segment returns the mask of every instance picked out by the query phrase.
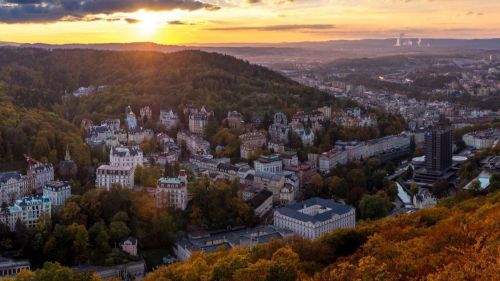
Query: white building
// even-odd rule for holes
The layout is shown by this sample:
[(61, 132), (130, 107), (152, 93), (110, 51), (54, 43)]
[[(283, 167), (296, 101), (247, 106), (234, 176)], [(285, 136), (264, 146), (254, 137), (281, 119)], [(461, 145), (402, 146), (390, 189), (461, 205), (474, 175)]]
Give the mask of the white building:
[(189, 115), (189, 131), (193, 133), (199, 134), (203, 134), (205, 131), (205, 129), (208, 124), (208, 115), (202, 112), (197, 112), (199, 113), (194, 113)]
[(129, 130), (134, 130), (137, 126), (137, 119), (135, 114), (132, 110), (130, 106), (128, 106), (125, 111), (126, 116), (125, 117), (127, 126)]
[(135, 169), (138, 165), (143, 166), (143, 153), (141, 149), (138, 145), (133, 146), (124, 146), (114, 147), (110, 149), (110, 165), (120, 167), (132, 167)]
[(68, 182), (58, 181), (52, 181), (45, 184), (43, 188), (43, 196), (48, 197), (51, 201), (53, 209), (57, 209), (63, 207), (66, 201), (71, 195), (71, 186)]
[(37, 196), (33, 197), (26, 197), (15, 201), (15, 203), (9, 207), (9, 212), (7, 216), (0, 216), (0, 222), (6, 225), (13, 231), (15, 230), (15, 226), (17, 221), (19, 220), (23, 223), (29, 228), (34, 228), (36, 225), (40, 217), (46, 217), (50, 220), (51, 212), (51, 201), (49, 197), (43, 196)]
[(324, 234), (340, 228), (355, 228), (355, 209), (349, 206), (337, 203), (333, 201), (319, 198), (312, 198), (305, 201), (299, 202), (289, 206), (278, 209), (274, 213), (274, 226), (279, 229), (285, 229), (293, 231), (297, 235), (307, 239), (315, 239)]
[(54, 168), (52, 164), (48, 163), (49, 164), (43, 163), (37, 163), (33, 165), (32, 165), (30, 169), (31, 174), (34, 176), (35, 180), (35, 187), (34, 185), (35, 190), (40, 191), (46, 183), (54, 180)]
[(164, 109), (160, 111), (159, 122), (163, 125), (168, 129), (170, 129), (177, 126), (179, 121), (179, 119), (178, 115), (174, 110), (170, 108), (171, 109)]
[(136, 238), (132, 237), (127, 237), (129, 238), (124, 239), (120, 242), (120, 246), (123, 252), (135, 257), (138, 253), (137, 249), (138, 247), (138, 241)]
[(319, 158), (319, 170), (322, 172), (328, 172), (333, 168), (340, 164), (346, 164), (347, 162), (347, 152), (344, 150), (337, 147), (327, 152), (322, 153)]
[(277, 173), (281, 171), (282, 171), (283, 164), (282, 160), (279, 155), (275, 154), (274, 155), (264, 156), (260, 156), (259, 159), (254, 161), (254, 168), (256, 172), (260, 172)]
[(20, 196), (23, 184), (24, 184), (25, 180), (24, 176), (17, 172), (4, 172), (0, 174), (0, 204), (5, 202), (6, 203), (14, 202), (13, 201)]
[(188, 201), (187, 178), (185, 171), (181, 171), (179, 177), (175, 178), (160, 178), (157, 183), (157, 187), (155, 191), (156, 207), (161, 208), (169, 207), (184, 210), (186, 209)]
[(106, 165), (102, 165), (97, 169), (96, 176), (96, 188), (104, 188), (108, 191), (114, 184), (123, 186), (121, 187), (133, 188), (134, 184), (134, 175), (135, 169), (132, 167), (126, 167)]
[(14, 277), (23, 270), (28, 271), (30, 270), (30, 262), (27, 260), (16, 260), (8, 259), (0, 257), (0, 279), (8, 277)]
[(489, 129), (482, 131), (477, 131), (473, 132), (463, 135), (462, 139), (466, 145), (472, 147), (476, 149), (484, 149), (491, 148), (494, 144), (499, 142), (500, 138), (500, 129)]

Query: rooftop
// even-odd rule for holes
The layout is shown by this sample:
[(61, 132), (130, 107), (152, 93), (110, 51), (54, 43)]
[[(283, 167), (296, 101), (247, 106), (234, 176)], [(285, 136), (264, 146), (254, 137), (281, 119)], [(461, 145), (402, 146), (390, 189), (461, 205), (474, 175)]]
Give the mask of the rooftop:
[[(281, 214), (305, 222), (315, 223), (329, 220), (336, 215), (342, 215), (351, 212), (353, 209), (353, 207), (337, 203), (332, 200), (323, 199), (316, 197), (285, 207), (281, 208), (276, 211)], [(314, 207), (312, 212), (307, 211), (312, 207)]]

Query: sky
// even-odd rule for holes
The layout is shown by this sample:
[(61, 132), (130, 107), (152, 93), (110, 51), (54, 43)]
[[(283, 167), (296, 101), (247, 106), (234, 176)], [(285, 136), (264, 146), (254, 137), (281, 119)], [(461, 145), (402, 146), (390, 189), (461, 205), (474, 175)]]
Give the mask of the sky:
[(400, 32), (414, 38), (500, 38), (500, 0), (289, 0), (68, 0), (0, 0), (0, 41), (27, 43), (96, 43), (153, 42), (164, 44), (269, 43), (308, 41), (321, 41), (342, 39), (395, 38)]

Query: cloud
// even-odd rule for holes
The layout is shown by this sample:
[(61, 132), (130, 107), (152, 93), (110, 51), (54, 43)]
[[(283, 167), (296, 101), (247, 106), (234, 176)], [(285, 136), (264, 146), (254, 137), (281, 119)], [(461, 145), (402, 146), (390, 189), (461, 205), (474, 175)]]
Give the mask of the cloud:
[(140, 22), (140, 20), (132, 18), (126, 18), (124, 19), (127, 23), (131, 24), (135, 24)]
[(174, 20), (166, 22), (170, 25), (185, 25), (188, 23), (178, 20)]
[(82, 19), (90, 15), (103, 14), (107, 15), (120, 12), (126, 13), (136, 11), (140, 9), (155, 11), (159, 11), (179, 9), (192, 11), (202, 9), (213, 11), (221, 8), (217, 6), (197, 0), (0, 0), (0, 22), (9, 23), (46, 22), (52, 22), (61, 20), (65, 18), (71, 18), (74, 20)]
[(277, 31), (308, 30), (321, 30), (332, 29), (336, 26), (329, 24), (297, 24), (295, 25), (280, 25), (258, 26), (246, 26), (224, 27), (209, 28), (206, 30), (217, 31), (240, 31), (244, 30), (267, 31)]

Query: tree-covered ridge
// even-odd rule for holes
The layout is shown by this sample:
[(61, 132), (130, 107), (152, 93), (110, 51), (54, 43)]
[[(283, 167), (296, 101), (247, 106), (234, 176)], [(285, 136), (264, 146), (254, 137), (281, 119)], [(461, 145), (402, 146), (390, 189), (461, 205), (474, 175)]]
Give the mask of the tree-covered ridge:
[[(86, 50), (52, 50), (20, 48), (2, 48), (0, 54), (0, 82), (4, 82), (6, 91), (19, 104), (32, 107), (42, 107), (54, 110), (71, 120), (78, 121), (84, 117), (104, 115), (108, 116), (122, 114), (124, 106), (129, 105), (137, 107), (149, 104), (156, 113), (163, 106), (177, 106), (191, 102), (208, 105), (216, 110), (216, 115), (226, 114), (228, 110), (239, 110), (250, 118), (254, 112), (274, 112), (280, 110), (303, 110), (322, 106), (329, 98), (321, 92), (298, 84), (271, 70), (225, 55), (195, 51), (185, 51), (169, 54), (150, 52), (121, 52)], [(71, 92), (82, 86), (107, 86), (101, 93), (90, 97), (67, 100), (61, 105), (64, 92)]]
[(161, 268), (147, 276), (145, 280), (303, 280), (496, 280), (500, 272), (500, 247), (500, 193), (496, 192), (486, 196), (470, 199), (468, 193), (463, 193), (452, 202), (446, 201), (437, 207), (399, 216), (362, 224), (352, 230), (338, 230), (312, 242), (296, 238), (276, 241), (250, 249), (242, 248), (228, 251), (222, 250), (212, 254), (194, 254), (189, 261)]
[(0, 162), (5, 163), (9, 163), (23, 160), (23, 154), (29, 154), (38, 159), (56, 164), (64, 157), (66, 146), (70, 149), (73, 159), (82, 169), (83, 174), (87, 166), (90, 162), (90, 151), (83, 141), (79, 129), (69, 122), (63, 119), (54, 113), (38, 109), (27, 109), (23, 107), (17, 106), (12, 102), (12, 98), (2, 94), (2, 88), (0, 88)]

